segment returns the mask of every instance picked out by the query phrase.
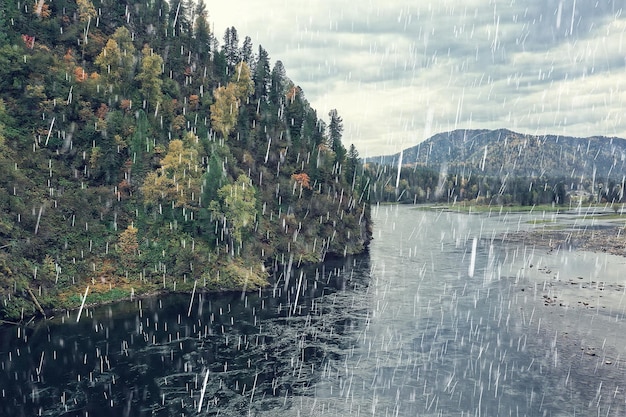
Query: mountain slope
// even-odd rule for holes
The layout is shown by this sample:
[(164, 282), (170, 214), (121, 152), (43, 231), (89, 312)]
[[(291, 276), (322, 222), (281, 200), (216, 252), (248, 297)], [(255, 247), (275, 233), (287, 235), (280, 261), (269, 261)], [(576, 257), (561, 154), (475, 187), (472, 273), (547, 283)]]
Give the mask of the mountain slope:
[[(541, 136), (522, 134), (503, 129), (498, 130), (458, 130), (437, 134), (423, 142), (402, 152), (402, 164), (423, 166), (440, 171), (457, 172), (461, 171), (480, 173), (488, 175), (571, 177), (621, 178), (626, 168), (626, 139), (600, 137), (580, 138), (551, 135)], [(371, 158), (375, 162), (397, 165), (401, 153)]]

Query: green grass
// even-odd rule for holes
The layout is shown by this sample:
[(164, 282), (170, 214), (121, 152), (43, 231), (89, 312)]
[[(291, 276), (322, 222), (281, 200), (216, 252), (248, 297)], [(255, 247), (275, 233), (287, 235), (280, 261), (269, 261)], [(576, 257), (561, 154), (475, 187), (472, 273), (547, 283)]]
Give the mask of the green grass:
[(540, 213), (545, 212), (562, 212), (570, 209), (568, 206), (548, 205), (522, 206), (511, 206), (481, 205), (458, 203), (459, 204), (449, 205), (436, 204), (434, 205), (417, 207), (416, 209), (427, 210), (446, 210), (463, 213), (495, 213), (532, 212), (536, 212)]
[(530, 224), (536, 225), (543, 224), (551, 224), (556, 223), (556, 220), (554, 219), (531, 219), (533, 220), (529, 220), (525, 223)]
[(606, 220), (625, 220), (626, 222), (626, 214), (612, 213), (610, 214), (590, 215), (589, 215), (585, 217), (589, 219)]
[[(88, 293), (86, 300), (86, 304), (102, 304), (110, 302), (118, 301), (123, 299), (130, 298), (131, 291), (127, 289), (123, 288), (112, 288), (111, 290), (104, 292), (96, 292)], [(71, 306), (79, 306), (82, 302), (82, 295), (75, 294), (67, 298)]]

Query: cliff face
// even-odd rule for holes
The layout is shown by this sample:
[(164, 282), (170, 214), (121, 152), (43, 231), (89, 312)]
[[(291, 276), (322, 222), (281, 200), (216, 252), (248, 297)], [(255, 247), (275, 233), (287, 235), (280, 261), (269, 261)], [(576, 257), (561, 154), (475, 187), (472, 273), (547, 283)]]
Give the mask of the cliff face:
[(316, 262), (328, 255), (343, 256), (364, 251), (372, 235), (366, 184), (356, 150), (347, 153), (341, 142), (341, 118), (332, 111), (328, 131), (297, 86), (288, 78), (280, 60), (271, 67), (268, 54), (260, 45), (256, 54), (248, 37), (240, 48), (235, 28), (228, 29), (221, 47), (210, 30), (202, 4), (195, 10), (170, 10), (166, 2), (70, 1), (42, 2), (38, 9), (10, 0), (0, 8), (0, 23), (12, 22), (11, 30), (0, 30), (0, 318), (17, 318), (35, 313), (38, 301), (43, 309), (77, 307), (87, 284), (90, 288), (88, 302), (100, 302), (154, 290), (191, 290), (195, 285), (208, 290), (249, 289), (266, 284), (266, 266), (280, 262)]
[[(620, 179), (626, 166), (626, 140), (619, 138), (597, 137), (583, 138), (549, 135), (542, 136), (522, 134), (503, 129), (497, 130), (458, 130), (437, 134), (416, 146), (403, 150), (402, 163), (427, 167), (439, 171), (444, 167), (450, 172), (458, 173), (462, 171), (494, 176), (505, 175), (539, 177), (543, 176), (558, 177), (589, 178), (595, 175), (598, 179), (611, 177)], [(400, 154), (372, 158), (373, 161), (397, 165)]]

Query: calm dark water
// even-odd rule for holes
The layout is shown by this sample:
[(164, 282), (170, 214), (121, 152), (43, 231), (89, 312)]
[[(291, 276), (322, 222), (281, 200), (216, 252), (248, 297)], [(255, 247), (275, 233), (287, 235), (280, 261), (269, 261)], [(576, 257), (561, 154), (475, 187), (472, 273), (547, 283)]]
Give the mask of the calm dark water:
[(581, 355), (579, 347), (562, 339), (554, 325), (541, 324), (539, 307), (520, 288), (519, 264), (534, 250), (500, 242), (499, 233), (525, 227), (525, 219), (513, 216), (469, 215), (415, 211), (405, 207), (382, 207), (375, 209), (375, 237), (369, 254), (305, 268), (278, 269), (272, 287), (256, 293), (209, 294), (181, 295), (131, 301), (84, 311), (78, 324), (75, 312), (25, 327), (0, 328), (0, 416), (191, 416), (195, 415), (374, 416), (626, 416), (625, 376), (618, 358), (611, 367), (603, 366), (603, 358)]

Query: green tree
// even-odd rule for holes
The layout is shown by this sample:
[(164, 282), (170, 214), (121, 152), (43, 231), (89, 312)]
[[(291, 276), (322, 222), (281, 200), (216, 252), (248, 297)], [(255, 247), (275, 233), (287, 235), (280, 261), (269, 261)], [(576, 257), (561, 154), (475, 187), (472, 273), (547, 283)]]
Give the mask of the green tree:
[(150, 47), (146, 44), (142, 51), (141, 69), (136, 78), (141, 83), (141, 87), (140, 91), (145, 101), (155, 106), (162, 101), (162, 92), (161, 88), (163, 82), (161, 78), (163, 59), (158, 54), (154, 53)]
[(265, 101), (268, 97), (271, 82), (270, 78), (271, 74), (270, 69), (269, 56), (266, 50), (260, 45), (253, 78), (255, 86), (255, 98)]
[(328, 126), (328, 145), (335, 154), (335, 163), (342, 164), (345, 158), (346, 154), (346, 150), (342, 143), (343, 123), (342, 118), (338, 114), (337, 110), (335, 108), (329, 112), (330, 122)]
[(100, 69), (101, 74), (103, 74), (111, 87), (118, 86), (121, 80), (121, 65), (122, 57), (121, 52), (117, 43), (114, 38), (110, 38), (102, 51), (96, 58), (95, 63)]
[(8, 23), (7, 25), (8, 19), (8, 12), (9, 2), (3, 2), (0, 5), (0, 46), (5, 45), (8, 40), (7, 31)]
[(218, 200), (218, 190), (225, 185), (227, 178), (223, 163), (217, 152), (211, 152), (207, 166), (206, 173), (204, 174), (203, 189), (203, 199), (206, 203), (207, 206), (212, 201)]
[(251, 37), (247, 36), (244, 39), (240, 53), (241, 60), (244, 62), (249, 63), (247, 64), (252, 65), (253, 55), (253, 49)]
[(285, 119), (290, 133), (293, 140), (299, 141), (302, 135), (306, 114), (309, 110), (309, 105), (304, 96), (301, 88), (289, 82), (287, 88), (285, 108)]
[(358, 168), (360, 165), (359, 158), (359, 154), (354, 144), (351, 144), (348, 151), (346, 160), (345, 177), (346, 181), (350, 184), (357, 184), (358, 182), (357, 178)]
[(227, 28), (224, 33), (222, 51), (225, 57), (228, 71), (229, 75), (233, 73), (235, 67), (240, 60), (239, 47), (239, 39), (237, 31), (235, 27)]
[(169, 28), (168, 32), (171, 37), (183, 39), (187, 38), (191, 36), (192, 28), (191, 14), (192, 14), (193, 7), (190, 1), (185, 0), (172, 1), (171, 3), (169, 11)]
[(285, 92), (285, 88), (287, 80), (286, 76), (286, 72), (282, 62), (279, 59), (275, 64), (273, 69), (271, 73), (269, 98), (270, 102), (275, 105), (280, 106), (284, 101)]
[(208, 20), (208, 14), (206, 10), (206, 6), (204, 0), (199, 0), (195, 11), (194, 34), (194, 53), (198, 55), (200, 62), (207, 62), (210, 55), (212, 40), (213, 36), (211, 32)]
[[(244, 233), (250, 230), (254, 223), (256, 216), (256, 191), (250, 180), (246, 175), (242, 174), (237, 179), (235, 183), (226, 185), (219, 189), (218, 193), (221, 203), (219, 210), (224, 217), (228, 226), (229, 234), (234, 244), (241, 244), (244, 239)], [(212, 205), (215, 211), (217, 205)]]

